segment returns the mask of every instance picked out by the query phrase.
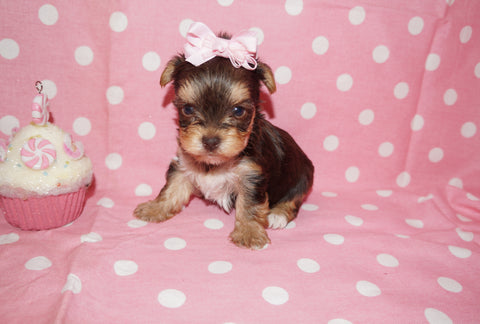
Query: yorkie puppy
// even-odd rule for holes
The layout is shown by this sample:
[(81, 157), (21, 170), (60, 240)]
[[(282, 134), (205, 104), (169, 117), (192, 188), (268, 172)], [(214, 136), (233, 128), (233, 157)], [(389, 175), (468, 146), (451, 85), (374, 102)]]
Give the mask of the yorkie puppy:
[(312, 186), (314, 168), (311, 162), (289, 134), (267, 121), (261, 112), (259, 98), (261, 81), (272, 94), (276, 89), (274, 77), (269, 66), (257, 60), (256, 55), (257, 40), (252, 32), (244, 32), (233, 37), (223, 34), (216, 36), (202, 23), (193, 23), (187, 36), (188, 42), (185, 46), (185, 54), (179, 55), (170, 60), (162, 74), (160, 82), (162, 87), (173, 81), (175, 93), (174, 104), (178, 110), (178, 156), (172, 161), (166, 174), (167, 182), (155, 199), (138, 205), (134, 212), (137, 218), (151, 222), (162, 222), (178, 214), (194, 194), (216, 203), (228, 212), (236, 208), (235, 226), (230, 235), (231, 241), (238, 246), (254, 249), (262, 248), (270, 241), (265, 228), (282, 228), (295, 218), (304, 199)]

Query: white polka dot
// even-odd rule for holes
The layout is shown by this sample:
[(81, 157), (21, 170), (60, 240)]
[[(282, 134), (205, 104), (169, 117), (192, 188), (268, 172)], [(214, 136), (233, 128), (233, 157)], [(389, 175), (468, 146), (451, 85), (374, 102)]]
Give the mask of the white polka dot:
[(356, 6), (349, 11), (349, 15), (348, 17), (351, 24), (356, 25), (360, 25), (365, 20), (366, 14), (366, 13), (364, 8), (360, 6)]
[(383, 45), (379, 45), (373, 50), (372, 55), (373, 59), (375, 62), (380, 64), (386, 62), (389, 57), (390, 52), (387, 46)]
[(463, 27), (459, 34), (460, 42), (464, 44), (468, 42), (470, 40), (473, 31), (471, 26), (466, 26), (464, 27)]
[(217, 0), (218, 4), (224, 7), (228, 7), (232, 5), (234, 1), (235, 0)]
[(392, 155), (394, 150), (394, 146), (392, 143), (388, 142), (381, 143), (378, 149), (378, 154), (382, 157), (388, 157)]
[(383, 254), (379, 254), (376, 258), (378, 263), (386, 267), (397, 267), (399, 266), (399, 262), (398, 261), (394, 256), (387, 254)]
[(16, 242), (19, 241), (20, 238), (18, 234), (14, 233), (10, 233), (8, 234), (4, 234), (0, 235), (0, 245), (11, 244)]
[(339, 140), (337, 136), (333, 135), (330, 135), (326, 137), (323, 143), (323, 146), (325, 150), (330, 151), (334, 151), (338, 148), (339, 144)]
[(80, 117), (76, 118), (73, 124), (73, 129), (76, 134), (82, 136), (88, 135), (90, 133), (91, 129), (91, 123), (89, 119), (85, 117)]
[(377, 206), (373, 204), (363, 204), (362, 203), (361, 208), (368, 211), (377, 211), (379, 209), (378, 206)]
[(358, 226), (356, 227), (363, 225), (364, 222), (362, 218), (356, 216), (350, 215), (346, 215), (345, 218), (346, 222), (353, 226)]
[(444, 289), (450, 292), (458, 293), (462, 291), (463, 288), (461, 284), (458, 282), (450, 278), (444, 277), (439, 277), (437, 280), (438, 284)]
[(425, 317), (429, 323), (430, 324), (453, 324), (453, 321), (444, 313), (436, 309), (432, 308), (427, 308), (424, 313)]
[(180, 250), (185, 248), (187, 244), (186, 241), (180, 238), (173, 237), (175, 238), (170, 238), (166, 240), (165, 239), (164, 245), (166, 249), (171, 250)]
[(332, 192), (324, 191), (322, 193), (321, 191), (321, 195), (324, 197), (331, 198), (337, 197), (338, 195), (338, 193)]
[(375, 297), (380, 295), (381, 291), (378, 286), (370, 282), (366, 281), (358, 281), (356, 284), (356, 288), (359, 293), (364, 296), (369, 297)]
[(284, 289), (280, 287), (271, 286), (266, 288), (262, 291), (262, 297), (269, 303), (273, 305), (281, 305), (287, 302), (289, 298), (289, 296), (288, 292)]
[(186, 37), (187, 34), (191, 24), (194, 22), (192, 19), (185, 19), (181, 21), (179, 25), (179, 30), (180, 34), (184, 37)]
[(3, 58), (11, 60), (12, 59), (14, 59), (19, 56), (20, 48), (17, 42), (11, 39), (5, 38), (0, 41), (0, 54)]
[(353, 323), (345, 319), (337, 318), (335, 319), (329, 320), (327, 324), (351, 324)]
[(472, 232), (465, 231), (459, 228), (457, 228), (456, 231), (459, 237), (463, 240), (467, 242), (469, 242), (473, 241), (474, 237), (474, 233)]
[(123, 32), (127, 27), (128, 23), (128, 19), (126, 15), (122, 12), (115, 12), (110, 15), (110, 17), (109, 24), (111, 29), (115, 32)]
[(304, 119), (311, 119), (316, 115), (317, 109), (315, 104), (310, 102), (306, 102), (308, 103), (303, 104), (300, 111), (301, 115)]
[(113, 200), (109, 198), (105, 197), (102, 198), (97, 201), (97, 205), (101, 206), (105, 208), (111, 208), (115, 205)]
[(153, 191), (151, 186), (147, 184), (141, 183), (143, 184), (139, 184), (135, 189), (135, 195), (141, 197), (146, 197), (152, 195)]
[(476, 134), (477, 130), (477, 126), (472, 122), (468, 122), (464, 124), (463, 124), (461, 128), (461, 135), (466, 138), (470, 138), (474, 136)]
[(449, 4), (449, 6), (454, 5), (452, 4), (456, 1), (454, 0), (446, 0), (448, 6)]
[(411, 127), (412, 131), (418, 131), (422, 129), (424, 125), (424, 118), (420, 115), (416, 114), (412, 120), (411, 123)]
[(208, 270), (210, 273), (217, 274), (223, 274), (227, 273), (231, 271), (233, 267), (231, 263), (226, 261), (217, 261), (210, 263), (208, 266)]
[(466, 217), (459, 214), (456, 214), (457, 217), (460, 221), (465, 222), (472, 222), (472, 220)]
[(399, 99), (403, 99), (406, 98), (409, 92), (409, 87), (407, 83), (405, 82), (401, 82), (397, 84), (394, 89), (394, 94), (395, 98)]
[(150, 122), (143, 122), (139, 127), (138, 129), (138, 133), (141, 139), (146, 140), (148, 140), (153, 139), (156, 133), (156, 127)]
[(257, 45), (259, 45), (263, 43), (264, 39), (264, 33), (262, 29), (258, 27), (252, 27), (248, 29), (256, 33), (257, 41)]
[(449, 251), (455, 256), (463, 259), (468, 258), (472, 255), (472, 251), (468, 249), (460, 247), (454, 246), (448, 246)]
[(312, 43), (312, 49), (315, 54), (321, 55), (325, 54), (328, 50), (329, 46), (329, 42), (327, 38), (323, 36), (319, 36), (315, 38)]
[(80, 279), (77, 275), (71, 273), (67, 275), (67, 280), (61, 292), (62, 294), (67, 291), (70, 291), (75, 294), (79, 294), (81, 292), (82, 288), (82, 283)]
[(138, 266), (134, 261), (128, 260), (119, 260), (114, 263), (114, 269), (115, 273), (119, 276), (128, 276), (134, 274), (138, 271)]
[(122, 102), (124, 98), (124, 92), (122, 88), (118, 86), (110, 86), (107, 90), (106, 95), (108, 102), (113, 105), (116, 105)]
[(75, 51), (75, 59), (78, 64), (84, 66), (86, 66), (92, 63), (94, 56), (94, 54), (91, 48), (87, 46), (79, 46)]
[(319, 207), (317, 205), (313, 204), (306, 203), (301, 206), (301, 207), (303, 210), (310, 211), (315, 211), (319, 209)]
[(419, 229), (424, 227), (424, 225), (423, 221), (416, 219), (405, 219), (405, 222), (410, 226)]
[(360, 175), (360, 171), (358, 167), (354, 166), (348, 167), (345, 173), (345, 177), (348, 182), (353, 183), (358, 181)]
[(450, 106), (454, 105), (457, 100), (458, 96), (456, 90), (454, 89), (449, 89), (444, 93), (444, 97), (443, 98), (446, 105)]
[(439, 67), (440, 63), (441, 60), (439, 55), (434, 53), (430, 53), (432, 54), (429, 54), (426, 60), (425, 67), (426, 70), (429, 71), (434, 71)]
[(102, 236), (99, 234), (94, 232), (90, 232), (90, 233), (82, 235), (80, 239), (81, 243), (94, 243), (99, 242), (103, 240)]
[(467, 193), (466, 195), (469, 200), (477, 202), (478, 201), (480, 201), (480, 198), (477, 197), (470, 193)]
[(38, 13), (38, 16), (41, 22), (46, 25), (51, 26), (49, 25), (54, 25), (57, 21), (59, 16), (56, 7), (50, 4), (46, 4), (42, 6), (41, 6)]
[(476, 64), (474, 71), (474, 75), (478, 78), (480, 78), (480, 62)]
[(325, 241), (333, 245), (340, 245), (344, 243), (344, 238), (342, 235), (336, 234), (325, 234), (323, 237)]
[(158, 302), (163, 306), (169, 308), (177, 308), (182, 306), (186, 301), (186, 295), (181, 291), (174, 289), (168, 289), (161, 291), (158, 296)]
[(396, 181), (397, 185), (402, 188), (404, 188), (408, 186), (411, 180), (411, 177), (409, 173), (405, 171), (404, 171), (397, 176)]
[(275, 80), (280, 84), (286, 84), (290, 81), (292, 77), (292, 74), (291, 69), (285, 66), (280, 66), (275, 72)]
[(158, 70), (161, 64), (161, 60), (159, 55), (155, 52), (154, 51), (150, 51), (145, 54), (142, 59), (142, 64), (145, 70), (153, 72), (154, 71)]
[(364, 110), (359, 114), (358, 119), (359, 123), (366, 126), (371, 124), (374, 120), (375, 115), (373, 110), (367, 109), (365, 110)]
[(337, 79), (336, 83), (337, 89), (343, 92), (349, 91), (352, 88), (353, 84), (353, 78), (348, 74), (341, 74)]
[(148, 225), (148, 222), (138, 219), (131, 219), (127, 224), (128, 227), (133, 228), (140, 228), (145, 226)]
[(216, 230), (220, 229), (224, 227), (224, 223), (220, 220), (216, 219), (208, 219), (204, 221), (204, 226), (209, 229)]
[(434, 199), (434, 195), (433, 194), (429, 194), (426, 196), (422, 196), (417, 199), (418, 204), (419, 203), (423, 203), (429, 200)]
[(435, 148), (431, 149), (428, 156), (431, 163), (437, 163), (439, 162), (443, 159), (444, 155), (444, 153), (442, 149), (440, 148)]
[(288, 229), (286, 230), (292, 229), (296, 227), (296, 225), (295, 221), (290, 221), (284, 229)]
[(116, 153), (111, 153), (106, 157), (105, 162), (108, 169), (112, 170), (116, 170), (120, 168), (122, 164), (122, 157), (120, 154)]
[(449, 180), (449, 185), (453, 186), (460, 189), (463, 189), (463, 181), (459, 178), (453, 178)]
[(42, 80), (43, 88), (43, 92), (46, 93), (49, 99), (54, 99), (57, 94), (57, 87), (55, 83), (53, 81), (49, 80)]
[(314, 260), (307, 258), (302, 258), (297, 261), (297, 265), (299, 268), (301, 270), (307, 273), (314, 273), (319, 271), (320, 269), (320, 265)]
[(38, 271), (46, 269), (52, 266), (52, 262), (47, 258), (43, 256), (38, 256), (28, 260), (25, 264), (25, 268), (29, 270), (36, 270)]
[(17, 129), (20, 127), (19, 121), (16, 117), (9, 115), (0, 118), (0, 131), (6, 135), (11, 136), (12, 134), (12, 130)]
[(408, 29), (409, 33), (415, 36), (420, 34), (422, 31), (424, 27), (424, 22), (422, 18), (417, 16), (410, 19), (408, 25)]
[(286, 0), (285, 5), (285, 9), (288, 14), (292, 16), (294, 16), (298, 15), (302, 12), (303, 8), (303, 0)]
[(390, 197), (393, 193), (393, 191), (391, 190), (377, 190), (376, 192), (378, 196), (383, 197)]

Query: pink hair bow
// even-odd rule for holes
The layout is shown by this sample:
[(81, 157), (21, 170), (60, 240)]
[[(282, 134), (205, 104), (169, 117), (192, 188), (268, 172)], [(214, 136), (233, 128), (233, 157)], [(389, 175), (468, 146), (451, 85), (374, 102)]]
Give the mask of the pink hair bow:
[(188, 42), (184, 45), (186, 60), (196, 66), (198, 66), (217, 56), (229, 58), (233, 66), (237, 68), (243, 67), (249, 70), (253, 70), (257, 68), (256, 54), (257, 40), (255, 32), (249, 31), (244, 31), (232, 37), (230, 40), (218, 37), (204, 24), (199, 22), (195, 22), (190, 27), (186, 37)]

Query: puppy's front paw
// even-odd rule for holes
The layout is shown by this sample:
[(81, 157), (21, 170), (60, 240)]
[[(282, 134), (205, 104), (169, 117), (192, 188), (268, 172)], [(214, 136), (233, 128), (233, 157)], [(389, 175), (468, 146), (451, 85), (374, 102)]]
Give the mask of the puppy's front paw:
[(276, 229), (281, 229), (285, 228), (288, 224), (288, 221), (286, 216), (282, 214), (278, 214), (270, 213), (268, 216), (268, 224), (269, 228)]
[(256, 250), (263, 248), (266, 244), (270, 243), (270, 239), (268, 237), (264, 227), (254, 221), (242, 224), (237, 223), (234, 230), (230, 235), (231, 241), (236, 245), (240, 247), (244, 247)]
[(165, 206), (160, 202), (153, 201), (149, 201), (144, 203), (139, 204), (134, 211), (134, 216), (141, 220), (149, 222), (161, 222), (166, 220), (172, 217), (177, 214), (170, 211), (165, 210)]

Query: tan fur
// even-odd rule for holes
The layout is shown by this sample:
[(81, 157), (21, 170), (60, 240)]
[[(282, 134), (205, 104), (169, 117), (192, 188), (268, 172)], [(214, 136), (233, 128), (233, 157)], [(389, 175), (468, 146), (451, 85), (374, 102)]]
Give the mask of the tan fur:
[(135, 217), (148, 222), (162, 222), (169, 219), (179, 213), (188, 202), (194, 189), (190, 182), (186, 180), (182, 172), (174, 172), (169, 178), (165, 186), (157, 197), (156, 199), (143, 203), (138, 205), (134, 212)]
[(276, 85), (274, 75), (270, 67), (264, 63), (260, 62), (258, 64), (258, 68), (260, 68), (263, 72), (263, 82), (269, 91), (270, 94), (273, 94), (276, 90)]
[(233, 231), (231, 232), (230, 237), (231, 241), (238, 246), (256, 249), (263, 248), (266, 244), (270, 243), (270, 239), (269, 239), (265, 229), (268, 223), (267, 217), (269, 209), (268, 204), (268, 199), (266, 199), (264, 203), (256, 205), (250, 201), (245, 193), (239, 193), (236, 204), (235, 226)]

